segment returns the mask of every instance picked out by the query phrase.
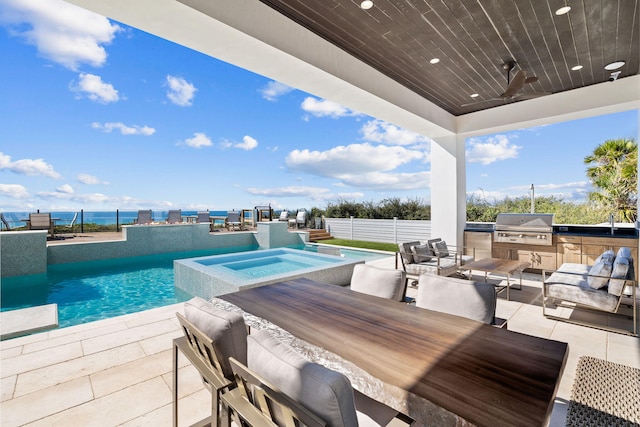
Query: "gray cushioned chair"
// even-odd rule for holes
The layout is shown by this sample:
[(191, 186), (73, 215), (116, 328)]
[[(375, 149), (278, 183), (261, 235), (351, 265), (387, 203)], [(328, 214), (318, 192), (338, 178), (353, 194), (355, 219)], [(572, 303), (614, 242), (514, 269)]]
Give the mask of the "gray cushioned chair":
[(416, 306), (422, 308), (468, 318), (491, 325), (497, 324), (504, 326), (503, 321), (497, 323), (495, 315), (497, 302), (497, 293), (494, 285), (489, 283), (472, 281), (461, 279), (436, 276), (424, 274), (420, 276), (418, 284), (418, 291), (416, 299)]
[(246, 345), (247, 329), (242, 315), (218, 309), (202, 298), (196, 297), (185, 303), (184, 307), (185, 315), (176, 313), (185, 336), (174, 340), (173, 369), (173, 407), (174, 425), (177, 425), (178, 415), (178, 348), (183, 354), (200, 373), (203, 383), (212, 395), (210, 425), (215, 426), (221, 426), (220, 407), (221, 395), (235, 386), (234, 376), (228, 358), (233, 357), (246, 363), (247, 349)]
[(176, 210), (169, 210), (166, 222), (169, 224), (174, 224), (183, 222), (182, 221), (182, 214), (180, 209)]
[(324, 421), (330, 427), (377, 426), (387, 425), (392, 421), (405, 423), (410, 425), (413, 421), (391, 408), (356, 391), (354, 396), (354, 391), (349, 380), (345, 375), (304, 359), (290, 347), (275, 339), (267, 331), (253, 331), (248, 338), (248, 367), (288, 396), (308, 409)]
[(136, 224), (150, 224), (152, 221), (152, 210), (139, 210), (138, 213), (137, 217), (135, 221)]
[(384, 269), (364, 264), (358, 264), (354, 266), (350, 286), (351, 290), (397, 301), (404, 301), (406, 290), (406, 273), (402, 270)]

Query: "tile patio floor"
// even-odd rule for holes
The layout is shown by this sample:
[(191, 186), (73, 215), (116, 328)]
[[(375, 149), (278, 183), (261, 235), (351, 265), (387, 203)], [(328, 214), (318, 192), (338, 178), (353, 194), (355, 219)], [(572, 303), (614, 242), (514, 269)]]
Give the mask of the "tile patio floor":
[[(182, 304), (169, 306), (114, 318), (3, 341), (0, 347), (0, 369), (1, 387), (0, 426), (170, 426), (172, 421), (172, 339), (181, 335), (175, 313), (182, 310)], [(560, 385), (551, 419), (550, 426), (563, 426), (566, 408), (570, 396), (578, 357), (588, 355), (635, 367), (640, 368), (640, 339), (632, 337), (545, 319), (541, 310), (539, 275), (525, 274), (523, 291), (511, 291), (512, 301), (506, 301), (502, 292), (498, 298), (497, 316), (510, 319), (507, 329), (569, 343), (569, 357)], [(211, 396), (202, 386), (196, 371), (180, 357), (180, 425), (188, 425), (206, 416)], [(393, 268), (393, 257), (375, 263)], [(416, 289), (410, 288), (409, 297)]]

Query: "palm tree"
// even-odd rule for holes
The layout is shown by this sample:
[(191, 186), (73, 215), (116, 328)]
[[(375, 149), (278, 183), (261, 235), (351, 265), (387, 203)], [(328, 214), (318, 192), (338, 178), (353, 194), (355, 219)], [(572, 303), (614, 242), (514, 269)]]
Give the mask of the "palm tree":
[(637, 215), (637, 182), (638, 146), (634, 139), (630, 138), (607, 140), (594, 149), (593, 153), (585, 157), (584, 162), (588, 166), (586, 173), (595, 190), (589, 193), (589, 199), (614, 214), (617, 220), (628, 222), (635, 222)]

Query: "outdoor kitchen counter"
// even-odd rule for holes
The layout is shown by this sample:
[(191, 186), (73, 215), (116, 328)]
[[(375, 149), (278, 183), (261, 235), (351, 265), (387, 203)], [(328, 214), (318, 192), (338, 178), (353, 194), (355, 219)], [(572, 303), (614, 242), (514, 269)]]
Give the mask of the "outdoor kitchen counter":
[[(495, 242), (493, 235), (494, 230), (488, 228), (476, 228), (471, 224), (467, 224), (465, 231), (465, 248), (476, 248), (476, 259), (493, 257), (498, 258), (528, 261), (535, 270), (555, 270), (565, 262), (592, 264), (597, 256), (608, 249), (618, 250), (622, 246), (631, 248), (635, 264), (638, 265), (638, 251), (639, 245), (638, 232), (633, 228), (617, 227), (611, 236), (610, 227), (563, 225), (553, 225), (552, 244), (545, 246), (537, 246), (513, 243)], [(563, 230), (559, 231), (561, 226)]]

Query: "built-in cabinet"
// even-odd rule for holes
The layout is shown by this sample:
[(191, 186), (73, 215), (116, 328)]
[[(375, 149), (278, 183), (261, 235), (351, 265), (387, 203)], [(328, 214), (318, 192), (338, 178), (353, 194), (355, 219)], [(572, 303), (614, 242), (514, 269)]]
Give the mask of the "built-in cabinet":
[(496, 258), (516, 260), (529, 263), (532, 269), (556, 270), (556, 256), (555, 235), (551, 245), (546, 246), (530, 245), (525, 245), (509, 243), (493, 243), (492, 256)]
[[(617, 252), (620, 247), (631, 247), (635, 265), (638, 265), (638, 239), (596, 236), (554, 235), (552, 245), (546, 246), (512, 244), (514, 243), (499, 243), (493, 242), (493, 233), (485, 232), (471, 232), (465, 231), (465, 243), (466, 253), (470, 255), (475, 247), (476, 259), (489, 257), (524, 261), (530, 263), (533, 269), (555, 270), (563, 263), (576, 263), (592, 265), (597, 257), (606, 250), (611, 249)], [(638, 274), (638, 267), (635, 274)]]

